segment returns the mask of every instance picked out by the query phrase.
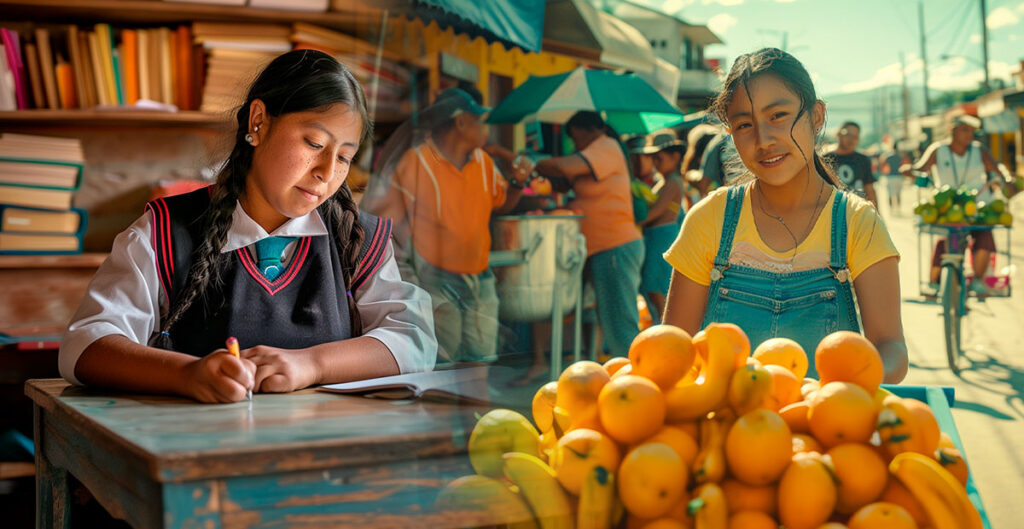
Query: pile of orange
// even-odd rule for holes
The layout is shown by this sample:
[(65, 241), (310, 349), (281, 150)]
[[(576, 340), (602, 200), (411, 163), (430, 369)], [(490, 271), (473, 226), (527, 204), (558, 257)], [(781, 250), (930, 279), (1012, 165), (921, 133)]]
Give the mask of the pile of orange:
[(533, 400), (533, 417), (540, 435), (542, 455), (567, 492), (578, 497), (584, 477), (599, 466), (614, 474), (618, 497), (606, 527), (701, 528), (867, 529), (951, 528), (933, 497), (924, 498), (918, 478), (893, 470), (902, 453), (923, 454), (941, 473), (926, 479), (941, 480), (951, 474), (962, 491), (967, 479), (966, 461), (938, 425), (927, 404), (895, 396), (880, 387), (884, 369), (878, 350), (860, 334), (842, 331), (823, 338), (813, 356), (820, 379), (807, 378), (809, 357), (797, 342), (783, 338), (770, 339), (753, 349), (741, 328), (731, 324), (712, 324), (692, 338), (683, 330), (667, 325), (652, 325), (635, 339), (626, 358), (613, 358), (603, 365), (583, 360), (567, 367), (557, 381), (544, 385)]

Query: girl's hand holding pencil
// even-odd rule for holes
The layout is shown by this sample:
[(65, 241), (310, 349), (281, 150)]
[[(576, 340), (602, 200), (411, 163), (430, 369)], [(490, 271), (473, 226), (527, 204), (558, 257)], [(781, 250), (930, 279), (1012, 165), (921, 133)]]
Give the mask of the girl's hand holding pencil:
[[(230, 354), (236, 358), (240, 359), (240, 353), (238, 341), (233, 335), (226, 340), (226, 346)], [(250, 401), (252, 400), (252, 388), (248, 386), (246, 394), (246, 399)]]
[(184, 392), (198, 401), (209, 403), (230, 403), (244, 400), (254, 387), (256, 368), (255, 364), (249, 360), (237, 356), (229, 350), (220, 349), (211, 354), (190, 363), (186, 378), (188, 386)]

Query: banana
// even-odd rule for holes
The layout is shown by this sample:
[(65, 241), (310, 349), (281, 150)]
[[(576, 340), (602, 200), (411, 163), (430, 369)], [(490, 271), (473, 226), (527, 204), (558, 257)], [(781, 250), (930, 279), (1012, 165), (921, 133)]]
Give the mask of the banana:
[(607, 529), (611, 527), (616, 489), (614, 482), (614, 473), (600, 465), (593, 468), (584, 479), (580, 494), (577, 517), (577, 529)]
[(571, 529), (573, 525), (572, 509), (569, 497), (557, 479), (556, 474), (552, 468), (535, 456), (518, 452), (504, 453), (504, 475), (516, 485), (535, 515), (541, 529)]
[(695, 529), (725, 529), (728, 525), (728, 511), (723, 491), (719, 486), (713, 483), (707, 483), (694, 490), (694, 499), (688, 503), (688, 512), (695, 520)]
[(496, 521), (507, 523), (509, 528), (522, 529), (538, 529), (537, 524), (527, 504), (521, 496), (496, 479), (475, 474), (461, 477), (452, 481), (441, 490), (435, 502), (437, 509), (445, 511), (480, 511), (471, 521), (463, 520), (470, 525), (487, 525)]
[(725, 403), (736, 356), (727, 336), (720, 329), (710, 326), (705, 331), (707, 338), (708, 359), (704, 368), (702, 381), (689, 383), (679, 382), (665, 393), (666, 407), (666, 422), (670, 423), (697, 419), (712, 411), (722, 407)]
[(724, 422), (726, 420), (715, 417), (702, 419), (700, 423), (700, 435), (701, 439), (700, 450), (695, 458), (691, 468), (695, 483), (699, 484), (708, 483), (720, 483), (724, 477), (726, 470), (726, 458), (724, 450), (724, 442), (728, 427)]
[(952, 475), (931, 458), (915, 452), (904, 452), (895, 456), (889, 466), (890, 473), (897, 477), (918, 501), (924, 510), (935, 529), (981, 529), (983, 525), (980, 515), (971, 502), (964, 487), (960, 485)]

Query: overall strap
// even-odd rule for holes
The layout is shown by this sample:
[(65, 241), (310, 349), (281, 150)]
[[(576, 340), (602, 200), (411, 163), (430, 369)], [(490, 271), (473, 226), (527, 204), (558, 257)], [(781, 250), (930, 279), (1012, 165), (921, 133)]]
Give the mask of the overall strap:
[(726, 208), (723, 221), (722, 235), (720, 239), (719, 248), (714, 261), (715, 267), (723, 268), (727, 267), (735, 233), (743, 203), (744, 187), (738, 185), (731, 188), (728, 192)]
[(831, 228), (831, 240), (830, 267), (834, 270), (847, 269), (847, 250), (848, 228), (846, 216), (847, 208), (847, 194), (837, 189), (833, 205)]

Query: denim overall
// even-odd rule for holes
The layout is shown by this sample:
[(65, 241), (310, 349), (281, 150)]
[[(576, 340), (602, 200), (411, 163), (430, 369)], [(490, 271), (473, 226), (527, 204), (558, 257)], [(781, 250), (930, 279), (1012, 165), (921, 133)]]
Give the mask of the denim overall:
[(746, 332), (753, 347), (772, 337), (785, 337), (797, 341), (808, 355), (809, 368), (807, 377), (817, 377), (814, 361), (814, 352), (819, 341), (830, 333), (840, 330), (860, 331), (846, 258), (847, 240), (846, 208), (847, 196), (837, 190), (832, 213), (830, 263), (828, 267), (788, 273), (777, 273), (729, 263), (733, 240), (743, 203), (744, 186), (735, 186), (729, 192), (719, 250), (715, 258), (703, 327), (712, 322), (725, 322), (737, 324)]

